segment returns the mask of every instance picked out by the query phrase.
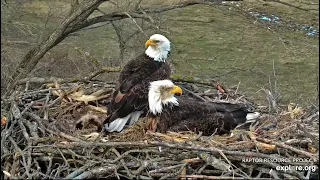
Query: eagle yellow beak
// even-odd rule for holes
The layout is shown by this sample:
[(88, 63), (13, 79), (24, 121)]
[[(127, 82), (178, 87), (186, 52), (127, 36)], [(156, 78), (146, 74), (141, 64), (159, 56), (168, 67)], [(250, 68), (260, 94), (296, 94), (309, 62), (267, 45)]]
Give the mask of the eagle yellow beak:
[(179, 96), (182, 95), (182, 89), (178, 86), (175, 85), (174, 88), (169, 92), (171, 93)]
[(150, 46), (154, 46), (157, 44), (152, 40), (148, 40), (147, 42), (146, 40), (145, 47), (148, 48)]

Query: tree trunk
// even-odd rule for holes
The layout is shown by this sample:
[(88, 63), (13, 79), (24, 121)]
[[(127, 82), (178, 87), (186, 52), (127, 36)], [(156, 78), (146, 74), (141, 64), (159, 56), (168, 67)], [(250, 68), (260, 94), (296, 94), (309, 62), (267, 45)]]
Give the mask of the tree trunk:
[(4, 96), (7, 96), (14, 88), (17, 80), (24, 78), (33, 70), (40, 60), (48, 51), (59, 43), (66, 38), (71, 31), (69, 30), (78, 24), (87, 19), (87, 18), (100, 4), (107, 0), (89, 0), (91, 1), (86, 1), (79, 5), (77, 9), (72, 12), (69, 17), (67, 17), (55, 31), (38, 45), (29, 51), (21, 61), (18, 66), (12, 74), (11, 78), (9, 80), (7, 88)]

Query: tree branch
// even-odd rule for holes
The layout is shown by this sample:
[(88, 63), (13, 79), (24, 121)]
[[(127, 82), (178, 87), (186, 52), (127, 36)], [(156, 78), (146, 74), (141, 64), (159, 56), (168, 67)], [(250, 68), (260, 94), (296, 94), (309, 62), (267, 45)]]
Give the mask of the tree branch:
[(76, 26), (72, 29), (70, 33), (78, 30), (98, 23), (110, 21), (114, 21), (128, 18), (132, 17), (133, 18), (137, 18), (144, 19), (148, 21), (150, 21), (149, 17), (145, 16), (144, 13), (160, 13), (168, 11), (175, 9), (183, 8), (189, 6), (199, 4), (210, 5), (214, 5), (219, 4), (223, 1), (217, 0), (213, 1), (215, 2), (211, 2), (200, 0), (190, 0), (192, 1), (188, 1), (182, 2), (176, 5), (171, 5), (166, 7), (156, 8), (144, 9), (143, 11), (127, 12), (121, 12), (111, 13), (96, 17), (86, 20)]
[(221, 4), (222, 0), (216, 0), (212, 2), (207, 1), (203, 0), (193, 0), (182, 2), (178, 4), (165, 7), (147, 9), (143, 10), (141, 9), (134, 12), (121, 12), (105, 14), (101, 16), (90, 18), (92, 19), (86, 19), (96, 10), (97, 10), (100, 4), (109, 0), (93, 0), (91, 1), (85, 1), (78, 5), (79, 4), (75, 3), (79, 1), (74, 1), (74, 5), (70, 11), (70, 15), (61, 23), (53, 33), (44, 40), (37, 46), (30, 50), (24, 57), (12, 74), (11, 78), (8, 79), (8, 85), (4, 94), (4, 99), (13, 90), (15, 86), (17, 81), (24, 78), (33, 70), (40, 60), (51, 48), (55, 46), (67, 37), (71, 33), (81, 29), (92, 25), (97, 23), (109, 21), (114, 21), (129, 18), (136, 18), (147, 19), (145, 20), (150, 21), (149, 17), (144, 14), (149, 13), (159, 13), (171, 10), (185, 7), (198, 4), (213, 5), (217, 4)]
[(63, 40), (68, 34), (67, 29), (73, 26), (77, 23), (82, 21), (88, 17), (100, 4), (107, 0), (93, 0), (85, 3), (81, 4), (77, 10), (73, 10), (75, 11), (59, 25), (55, 31), (38, 45), (29, 51), (25, 56), (13, 73), (11, 77), (8, 81), (8, 86), (6, 90), (5, 96), (7, 96), (15, 86), (17, 80), (24, 78), (31, 72), (40, 60), (51, 48), (55, 46)]

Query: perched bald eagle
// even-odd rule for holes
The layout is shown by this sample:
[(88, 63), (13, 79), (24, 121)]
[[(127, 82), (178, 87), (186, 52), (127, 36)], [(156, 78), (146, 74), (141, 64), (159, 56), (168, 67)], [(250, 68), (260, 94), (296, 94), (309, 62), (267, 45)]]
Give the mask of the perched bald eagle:
[(111, 132), (117, 131), (118, 132), (122, 131), (126, 125), (131, 125), (137, 121), (141, 115), (148, 111), (148, 91), (150, 82), (169, 78), (171, 73), (170, 65), (166, 61), (170, 53), (170, 41), (165, 36), (158, 34), (153, 34), (145, 44), (146, 48), (147, 48), (145, 52), (134, 59), (130, 60), (121, 71), (116, 88), (113, 94), (111, 102), (108, 108), (108, 115), (104, 122), (106, 131)]
[(246, 120), (258, 117), (260, 113), (253, 113), (249, 111), (247, 107), (243, 104), (218, 103), (212, 102), (199, 102), (198, 100), (184, 96), (174, 96), (182, 94), (182, 89), (169, 80), (158, 80), (150, 83), (150, 87), (148, 95), (149, 107), (148, 119), (147, 124), (147, 128), (151, 130), (161, 132), (163, 133), (167, 131), (193, 131), (197, 133), (201, 131), (203, 135), (222, 134), (230, 132), (233, 129), (239, 124), (246, 122)]

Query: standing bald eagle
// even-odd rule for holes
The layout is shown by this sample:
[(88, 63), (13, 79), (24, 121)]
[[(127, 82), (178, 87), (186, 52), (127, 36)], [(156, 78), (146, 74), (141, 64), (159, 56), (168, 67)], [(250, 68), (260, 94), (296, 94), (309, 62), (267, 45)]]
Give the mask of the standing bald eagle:
[(148, 95), (149, 107), (148, 119), (146, 128), (163, 133), (169, 130), (172, 131), (191, 131), (198, 132), (202, 131), (203, 135), (222, 134), (230, 132), (233, 129), (239, 124), (246, 122), (247, 119), (252, 119), (257, 117), (259, 113), (253, 113), (249, 112), (248, 108), (243, 104), (220, 103), (208, 102), (200, 102), (194, 99), (188, 97), (182, 96), (175, 97), (174, 95), (178, 95), (182, 94), (181, 88), (175, 85), (169, 80), (158, 80), (150, 83), (150, 87)]
[(170, 53), (170, 41), (165, 36), (158, 34), (153, 34), (145, 44), (146, 48), (147, 48), (145, 52), (127, 63), (120, 74), (116, 88), (113, 94), (111, 102), (108, 108), (108, 114), (106, 119), (104, 122), (106, 131), (111, 132), (117, 131), (118, 132), (122, 131), (126, 125), (131, 125), (137, 121), (142, 114), (148, 111), (148, 91), (150, 82), (169, 78), (171, 73), (170, 65), (166, 61)]

